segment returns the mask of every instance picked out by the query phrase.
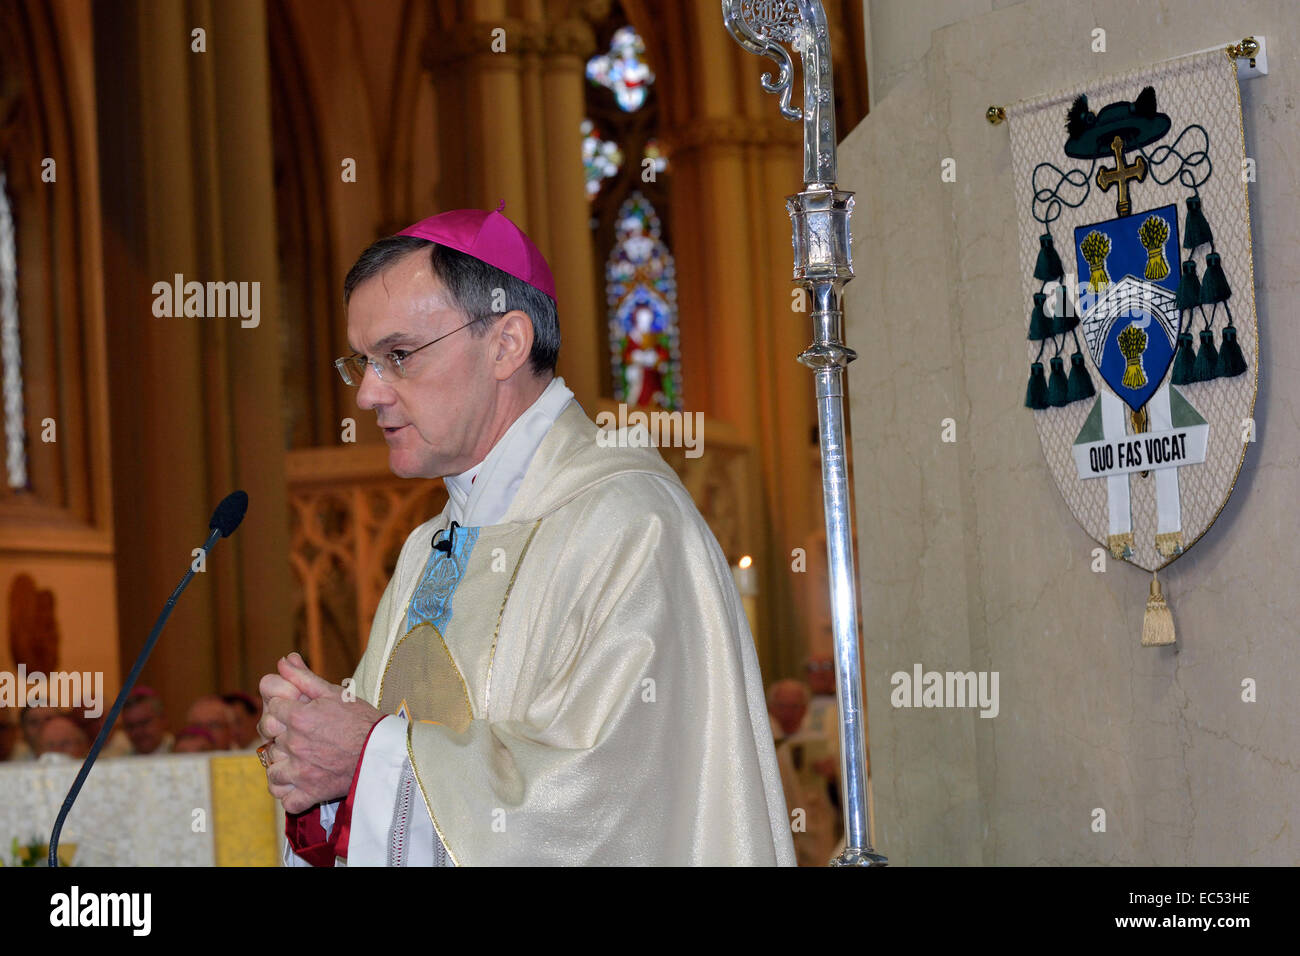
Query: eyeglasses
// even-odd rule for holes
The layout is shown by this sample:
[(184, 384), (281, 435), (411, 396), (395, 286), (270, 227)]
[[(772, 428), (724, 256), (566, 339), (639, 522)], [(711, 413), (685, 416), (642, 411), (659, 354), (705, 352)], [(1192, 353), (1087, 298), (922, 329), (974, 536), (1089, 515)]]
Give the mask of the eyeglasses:
[(413, 350), (395, 350), (378, 357), (373, 358), (358, 354), (337, 358), (333, 363), (346, 385), (356, 387), (361, 385), (367, 366), (370, 366), (381, 381), (392, 382), (406, 377), (408, 373), (404, 364), (410, 356), (438, 342), (475, 323), (496, 316), (481, 316)]

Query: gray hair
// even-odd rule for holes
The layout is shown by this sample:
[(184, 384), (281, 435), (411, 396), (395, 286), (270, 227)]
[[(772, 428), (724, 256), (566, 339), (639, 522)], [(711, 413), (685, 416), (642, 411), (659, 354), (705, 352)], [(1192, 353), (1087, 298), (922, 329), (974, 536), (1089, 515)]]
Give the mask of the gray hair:
[[(344, 284), (344, 303), (348, 303), (357, 286), (384, 271), (406, 256), (424, 247), (430, 247), (431, 265), (434, 273), (446, 288), (453, 304), (469, 321), (482, 320), (470, 326), (471, 334), (479, 338), (489, 333), (492, 320), (513, 310), (523, 311), (531, 320), (534, 338), (528, 362), (535, 376), (555, 371), (561, 340), (556, 304), (547, 294), (506, 272), (460, 251), (422, 238), (410, 236), (392, 236), (376, 241), (363, 252), (346, 276)], [(498, 311), (493, 304), (503, 305)]]

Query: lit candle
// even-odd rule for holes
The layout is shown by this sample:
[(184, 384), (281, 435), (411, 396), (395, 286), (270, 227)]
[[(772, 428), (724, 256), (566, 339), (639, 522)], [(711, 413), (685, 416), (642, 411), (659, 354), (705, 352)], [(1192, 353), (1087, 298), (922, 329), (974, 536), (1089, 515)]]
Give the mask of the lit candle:
[(741, 597), (741, 602), (751, 633), (756, 635), (758, 631), (758, 575), (751, 556), (745, 554), (732, 569), (737, 588)]
[(733, 575), (738, 589), (742, 597), (755, 597), (758, 592), (758, 580), (757, 571), (753, 564), (752, 556), (746, 555), (740, 559), (738, 564), (733, 570)]

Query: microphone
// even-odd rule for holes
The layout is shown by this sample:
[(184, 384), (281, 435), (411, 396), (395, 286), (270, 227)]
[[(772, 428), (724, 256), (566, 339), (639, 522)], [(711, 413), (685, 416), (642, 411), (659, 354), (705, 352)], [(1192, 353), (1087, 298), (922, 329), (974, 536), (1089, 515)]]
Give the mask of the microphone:
[(215, 509), (210, 520), (209, 529), (220, 531), (222, 537), (229, 537), (238, 527), (243, 519), (248, 507), (248, 496), (243, 490), (237, 490), (228, 495)]
[(435, 533), (432, 546), (435, 550), (439, 550), (445, 554), (450, 555), (454, 547), (454, 537), (456, 530), (460, 527), (457, 521), (453, 520), (449, 528), (445, 531), (446, 537), (441, 541), (438, 540), (438, 536), (445, 533), (441, 530)]
[[(168, 599), (145, 644), (137, 658), (95, 740), (60, 810), (52, 831), (49, 846), (48, 867), (58, 867), (57, 848), (62, 827), (92, 767), (107, 739), (157, 640), (179, 597), (196, 572), (192, 565)], [(239, 527), (247, 510), (248, 496), (243, 490), (236, 490), (223, 499), (212, 514), (209, 526), (211, 532), (202, 548), (206, 556), (220, 537), (228, 537)]]

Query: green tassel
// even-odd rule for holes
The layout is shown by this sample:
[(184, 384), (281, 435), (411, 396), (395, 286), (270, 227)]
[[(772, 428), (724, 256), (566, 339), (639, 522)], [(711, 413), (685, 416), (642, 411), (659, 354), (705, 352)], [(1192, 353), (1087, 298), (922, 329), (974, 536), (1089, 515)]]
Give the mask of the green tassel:
[(1047, 391), (1047, 403), (1053, 407), (1062, 407), (1068, 404), (1068, 385), (1061, 357), (1057, 356), (1050, 359), (1051, 371)]
[(1064, 284), (1058, 284), (1054, 298), (1053, 335), (1060, 336), (1067, 334), (1079, 325), (1080, 321)]
[(1195, 356), (1194, 341), (1190, 332), (1179, 332), (1177, 340), (1177, 352), (1174, 359), (1171, 383), (1175, 385), (1186, 385), (1195, 382), (1194, 374)]
[(1191, 309), (1200, 303), (1201, 285), (1197, 275), (1197, 268), (1194, 259), (1183, 262), (1180, 280), (1176, 295), (1177, 308), (1181, 311)]
[(1230, 297), (1231, 293), (1221, 262), (1221, 258), (1219, 254), (1212, 252), (1206, 257), (1206, 271), (1205, 276), (1201, 284), (1200, 299), (1201, 304), (1208, 305), (1225, 301)]
[(1044, 293), (1034, 293), (1033, 298), (1035, 303), (1031, 313), (1028, 340), (1039, 341), (1053, 337), (1053, 323), (1046, 315), (1043, 308), (1047, 297)]
[(1054, 247), (1052, 237), (1049, 233), (1040, 236), (1040, 249), (1033, 278), (1043, 282), (1059, 280), (1065, 276), (1061, 260)]
[(1031, 366), (1031, 372), (1028, 384), (1025, 402), (1025, 407), (1037, 410), (1048, 408), (1047, 395), (1047, 383), (1044, 375), (1042, 362), (1034, 362)]
[(1204, 382), (1213, 380), (1216, 376), (1217, 354), (1214, 343), (1214, 336), (1212, 330), (1201, 330), (1200, 335), (1200, 347), (1196, 357), (1193, 372), (1193, 382)]
[(1222, 345), (1218, 353), (1218, 358), (1216, 366), (1216, 376), (1222, 378), (1235, 377), (1245, 372), (1247, 367), (1241, 348), (1237, 340), (1235, 326), (1227, 325), (1222, 331)]
[(1071, 370), (1069, 374), (1067, 390), (1067, 401), (1072, 402), (1085, 399), (1095, 395), (1095, 390), (1085, 364), (1084, 357), (1081, 352), (1074, 352), (1071, 357)]
[(1184, 226), (1184, 248), (1191, 250), (1213, 241), (1210, 226), (1202, 211), (1200, 196), (1191, 196), (1186, 199), (1187, 211)]

